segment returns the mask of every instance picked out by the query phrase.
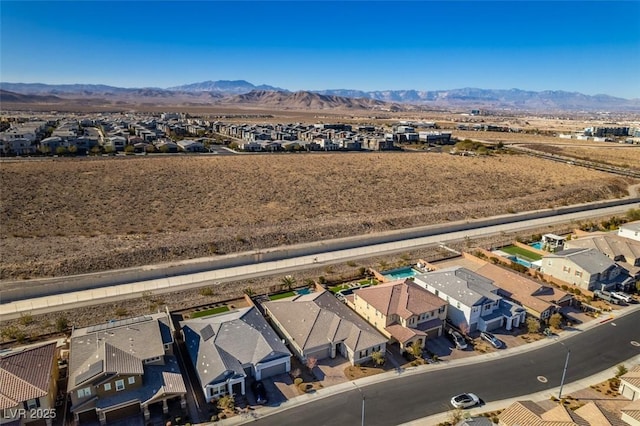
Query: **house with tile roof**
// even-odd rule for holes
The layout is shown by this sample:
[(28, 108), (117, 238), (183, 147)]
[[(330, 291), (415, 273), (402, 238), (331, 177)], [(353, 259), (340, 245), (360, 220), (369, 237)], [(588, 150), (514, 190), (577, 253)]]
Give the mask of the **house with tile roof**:
[(145, 420), (149, 421), (150, 415), (149, 409), (152, 404), (161, 405), (163, 412), (168, 413), (168, 400), (178, 400), (184, 410), (186, 389), (177, 360), (173, 353), (173, 328), (168, 312), (126, 319), (75, 330), (71, 334), (68, 387), (71, 403), (70, 410), (73, 414), (75, 423), (98, 420), (103, 424), (143, 412)]
[(621, 418), (627, 425), (634, 426), (640, 426), (640, 399), (638, 399), (621, 408)]
[(574, 410), (572, 410), (560, 404), (549, 410), (530, 400), (515, 402), (505, 409), (499, 416), (499, 426), (557, 426), (621, 426), (624, 424), (619, 417), (594, 402), (590, 402)]
[(35, 413), (31, 409), (40, 409), (45, 410), (54, 409), (57, 390), (58, 368), (56, 352), (56, 342), (15, 351), (0, 357), (0, 411), (2, 415), (0, 419), (0, 425), (22, 425), (36, 421), (50, 426), (55, 416), (51, 415), (44, 419), (30, 416)]
[(298, 295), (287, 298), (262, 303), (266, 314), (278, 332), (288, 342), (289, 347), (302, 362), (306, 362), (310, 357), (320, 360), (328, 358), (334, 358), (338, 355), (344, 356), (354, 365), (363, 363), (371, 359), (371, 355), (375, 352), (386, 353), (386, 347), (387, 337), (383, 335), (355, 312), (327, 291), (323, 291), (304, 295)]
[(443, 324), (447, 314), (447, 303), (411, 280), (407, 279), (385, 283), (375, 286), (360, 289), (354, 292), (353, 299), (348, 302), (358, 314), (364, 318), (393, 343), (398, 342), (402, 351), (416, 344), (423, 349), (427, 339), (441, 336), (443, 331)]
[(447, 319), (457, 327), (472, 332), (477, 330), (482, 331), (490, 331), (504, 326), (508, 330), (519, 326), (525, 321), (526, 313), (525, 309), (518, 305), (508, 301), (498, 294), (499, 288), (489, 279), (464, 267), (456, 266), (414, 276), (414, 282), (449, 303), (447, 310)]
[(554, 313), (560, 311), (562, 307), (571, 306), (575, 303), (575, 299), (574, 295), (554, 287), (540, 283), (508, 269), (486, 262), (479, 260), (485, 264), (475, 270), (475, 272), (493, 281), (494, 284), (499, 287), (498, 294), (503, 297), (518, 304), (524, 308), (528, 314), (541, 320), (546, 320)]
[(605, 289), (615, 289), (621, 286), (625, 286), (633, 280), (624, 269), (595, 248), (575, 248), (564, 250), (544, 256), (541, 261), (541, 272), (568, 283), (589, 291)]
[(229, 394), (245, 394), (246, 378), (252, 377), (258, 380), (291, 371), (291, 353), (274, 330), (270, 326), (255, 306), (219, 314), (181, 321), (181, 329), (190, 359), (196, 371), (207, 401)]
[(632, 368), (630, 368), (628, 372), (621, 376), (620, 379), (619, 393), (623, 396), (633, 401), (640, 400), (640, 365), (637, 365)]
[(640, 241), (627, 238), (611, 232), (597, 232), (575, 238), (566, 242), (565, 249), (585, 249), (592, 248), (597, 250), (615, 262), (627, 271), (629, 275), (637, 279), (640, 275)]

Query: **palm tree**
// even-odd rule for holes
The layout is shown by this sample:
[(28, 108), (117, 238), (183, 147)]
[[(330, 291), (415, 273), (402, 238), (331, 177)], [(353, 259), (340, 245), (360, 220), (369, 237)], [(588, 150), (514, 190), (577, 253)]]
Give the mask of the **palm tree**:
[(283, 287), (290, 291), (291, 291), (296, 282), (295, 278), (290, 275), (286, 275), (286, 276), (282, 278), (281, 282)]

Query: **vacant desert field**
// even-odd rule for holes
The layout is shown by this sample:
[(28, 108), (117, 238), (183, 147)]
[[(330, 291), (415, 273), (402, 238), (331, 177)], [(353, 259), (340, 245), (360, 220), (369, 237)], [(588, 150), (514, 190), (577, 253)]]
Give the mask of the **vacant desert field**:
[(370, 153), (366, 154), (306, 154), (58, 159), (1, 163), (0, 174), (4, 187), (0, 208), (0, 266), (2, 279), (61, 275), (132, 266), (307, 241), (373, 232), (623, 196), (632, 181), (603, 173), (518, 155), (505, 155), (490, 157), (462, 157), (431, 153)]
[(586, 160), (602, 162), (617, 166), (640, 170), (640, 147), (632, 145), (608, 143), (604, 144), (574, 144), (552, 145), (547, 145), (535, 144), (527, 145), (527, 148), (569, 157), (573, 157)]

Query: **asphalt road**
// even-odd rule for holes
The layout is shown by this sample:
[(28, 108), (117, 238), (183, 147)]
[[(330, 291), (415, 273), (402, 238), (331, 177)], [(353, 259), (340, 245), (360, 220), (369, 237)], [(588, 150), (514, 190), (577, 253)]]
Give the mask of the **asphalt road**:
[[(588, 330), (576, 332), (573, 336), (556, 343), (533, 350), (520, 353), (508, 354), (494, 360), (429, 371), (422, 374), (411, 375), (373, 384), (360, 388), (365, 397), (365, 424), (369, 426), (395, 425), (451, 410), (449, 401), (452, 396), (464, 392), (474, 392), (485, 402), (497, 401), (552, 389), (559, 386), (568, 350), (571, 351), (564, 384), (582, 379), (617, 365), (640, 354), (640, 346), (635, 346), (632, 341), (640, 342), (640, 310), (632, 313)], [(255, 421), (261, 425), (356, 425), (361, 423), (362, 395), (355, 385), (353, 390), (310, 402)], [(547, 379), (546, 384), (539, 380), (539, 375)]]

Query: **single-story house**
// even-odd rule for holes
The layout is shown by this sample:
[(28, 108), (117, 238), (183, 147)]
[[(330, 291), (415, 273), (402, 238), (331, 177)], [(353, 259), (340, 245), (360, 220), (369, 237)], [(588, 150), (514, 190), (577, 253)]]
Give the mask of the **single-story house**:
[(279, 333), (286, 339), (290, 348), (302, 362), (306, 362), (311, 357), (320, 360), (341, 355), (348, 359), (353, 365), (360, 364), (370, 359), (374, 352), (386, 353), (386, 347), (387, 337), (383, 335), (356, 313), (329, 292), (324, 291), (301, 295), (262, 303), (266, 314)]
[(269, 325), (255, 306), (224, 313), (182, 321), (180, 325), (189, 356), (196, 371), (206, 399), (210, 401), (226, 394), (245, 394), (246, 377), (253, 377), (258, 380), (290, 371), (291, 354), (274, 330)]
[(573, 411), (561, 404), (549, 410), (530, 400), (514, 402), (499, 415), (499, 426), (522, 426), (526, 425), (547, 426), (585, 426), (589, 425), (608, 426), (618, 426), (620, 423), (616, 415), (594, 402), (589, 402)]

